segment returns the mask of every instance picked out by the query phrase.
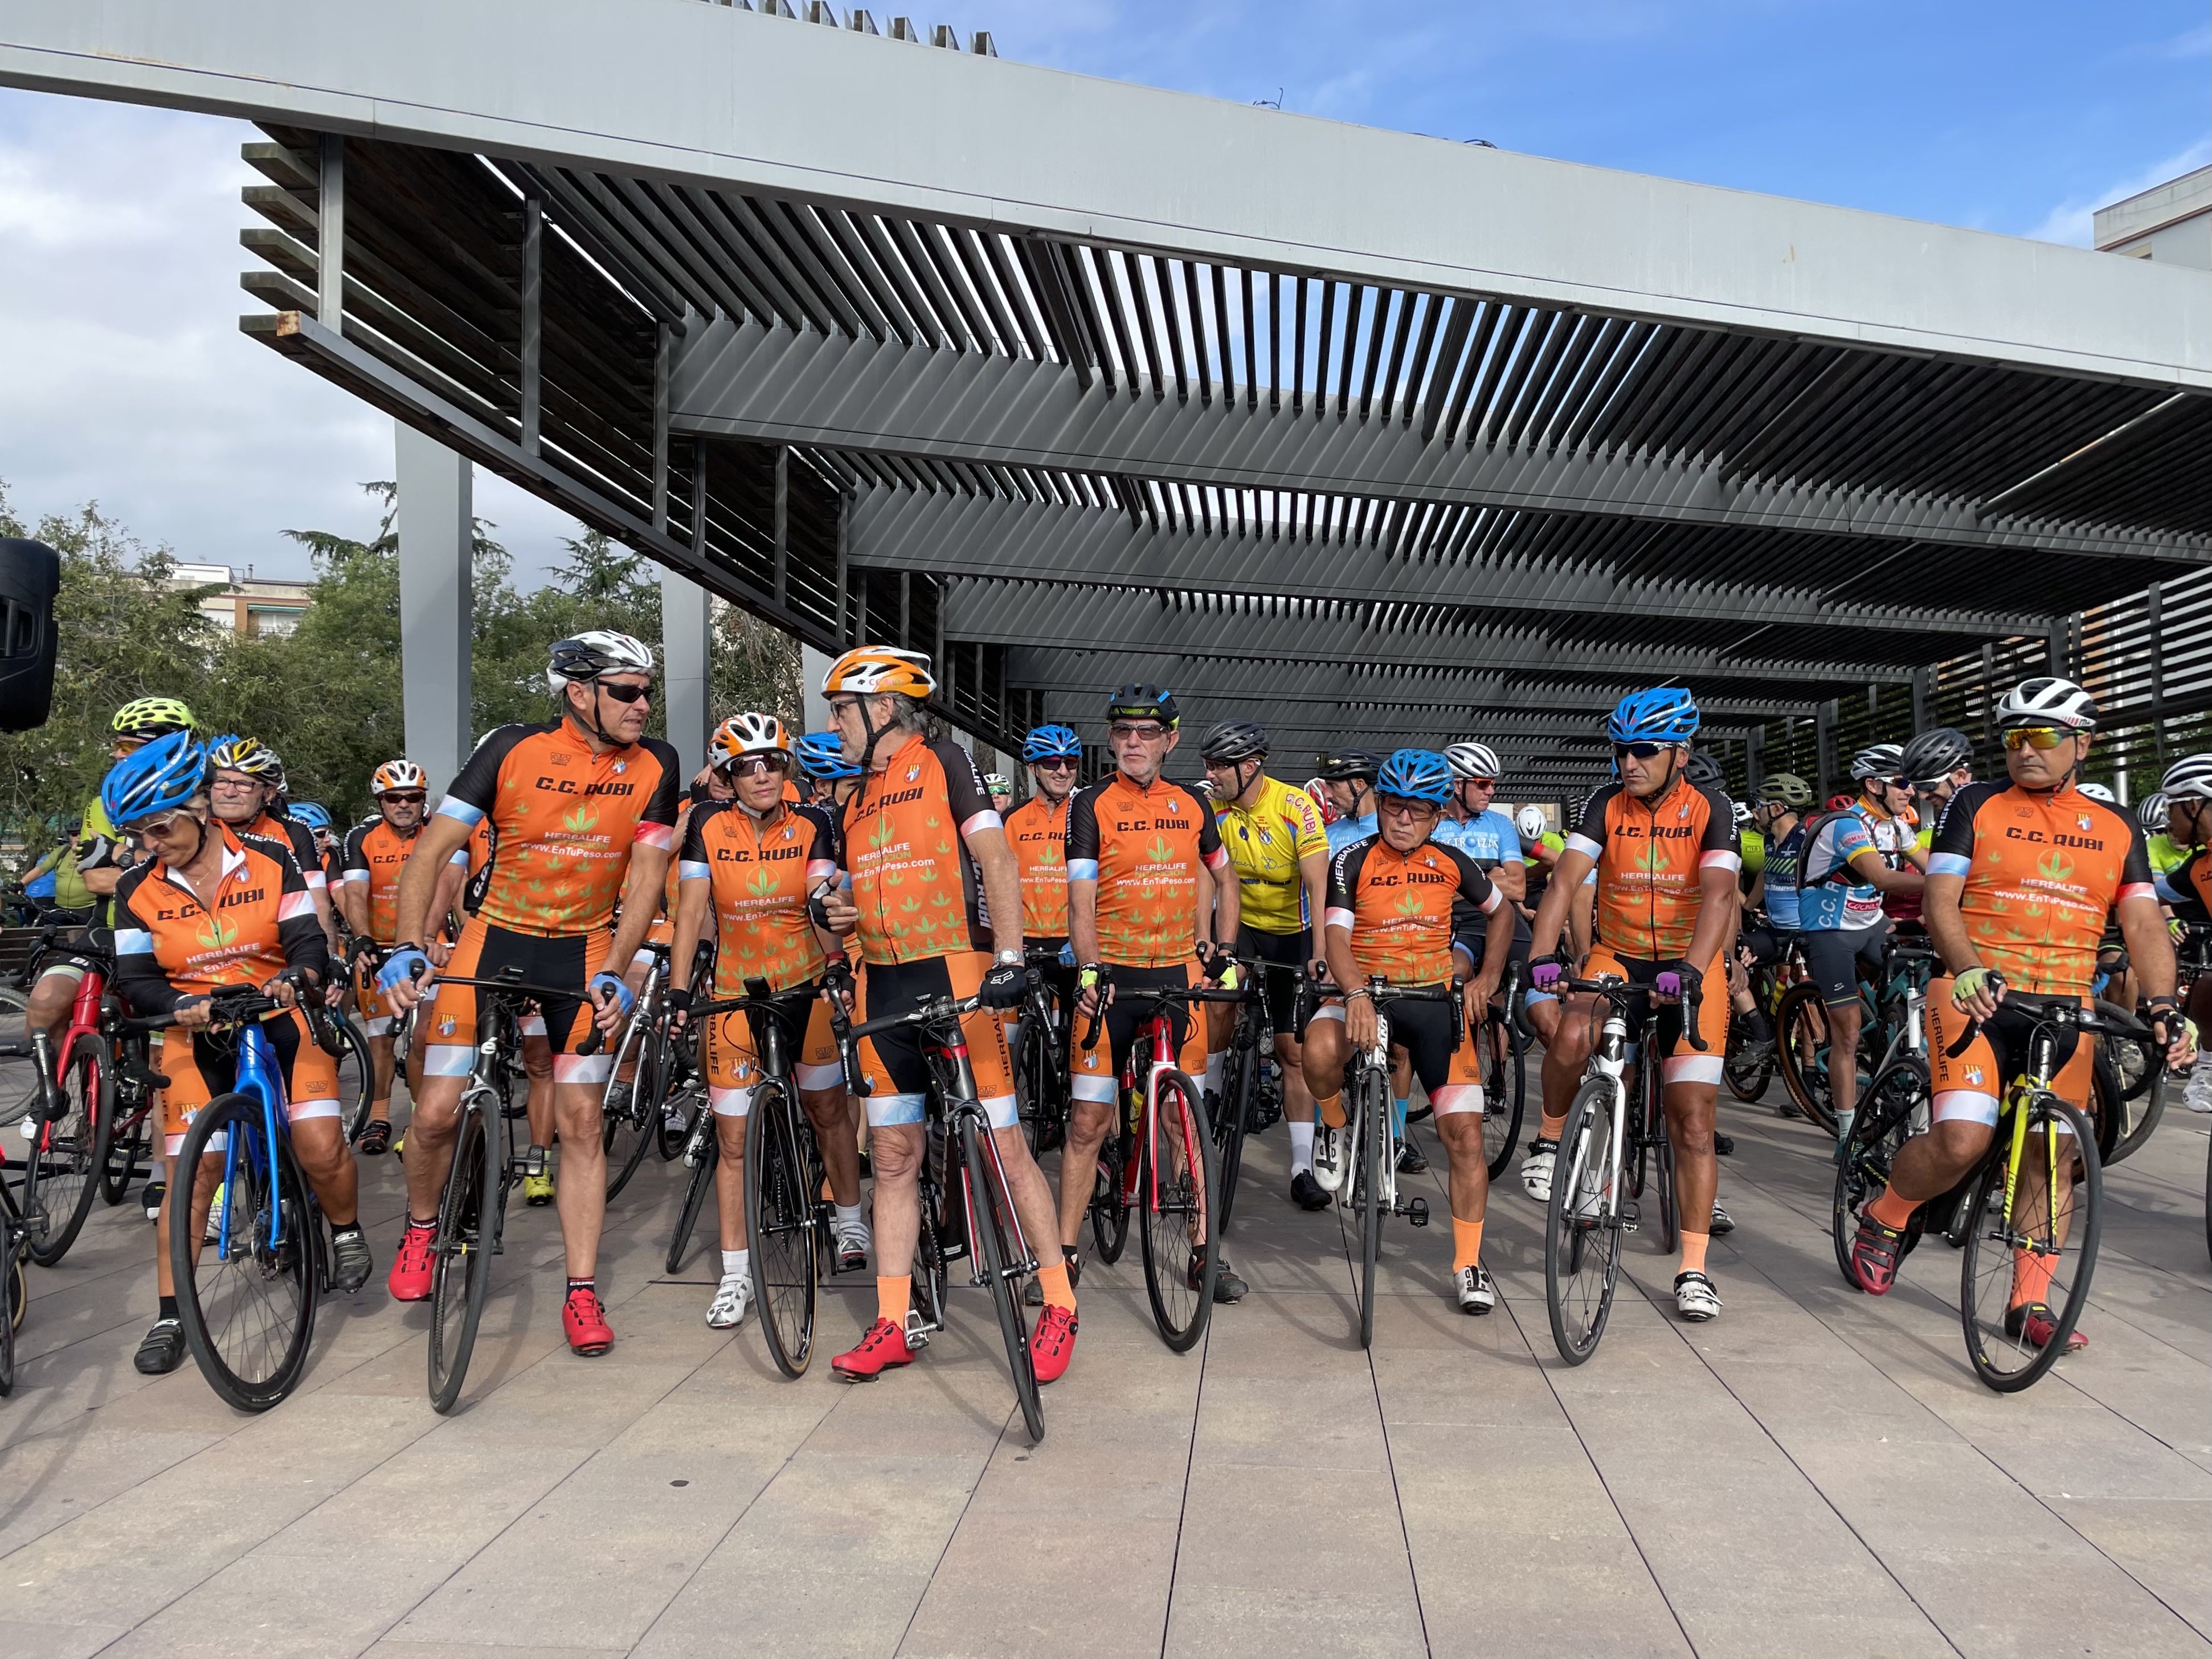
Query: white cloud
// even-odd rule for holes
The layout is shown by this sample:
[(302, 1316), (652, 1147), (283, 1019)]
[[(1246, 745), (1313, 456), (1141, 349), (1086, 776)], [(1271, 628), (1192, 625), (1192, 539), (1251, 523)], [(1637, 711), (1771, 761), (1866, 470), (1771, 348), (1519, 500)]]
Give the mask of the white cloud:
[(2025, 233), (2027, 238), (2085, 247), (2093, 246), (2094, 211), (2212, 162), (2212, 139), (2199, 139), (2185, 149), (2156, 162), (2118, 182), (2094, 197), (2070, 198), (2053, 207), (2036, 227)]
[[(148, 543), (167, 542), (185, 558), (256, 567), (264, 574), (305, 572), (305, 555), (281, 532), (309, 526), (360, 535), (374, 530), (374, 510), (357, 485), (393, 472), (392, 422), (237, 331), (237, 317), (261, 307), (237, 287), (239, 273), (258, 264), (238, 246), (239, 230), (255, 222), (238, 198), (240, 185), (262, 180), (240, 160), (239, 145), (259, 137), (246, 123), (24, 93), (0, 94), (0, 346), (7, 395), (0, 399), (0, 477), (20, 517), (66, 511), (93, 499)], [(489, 474), (478, 474), (477, 511), (498, 522), (523, 574), (543, 571), (574, 521)]]

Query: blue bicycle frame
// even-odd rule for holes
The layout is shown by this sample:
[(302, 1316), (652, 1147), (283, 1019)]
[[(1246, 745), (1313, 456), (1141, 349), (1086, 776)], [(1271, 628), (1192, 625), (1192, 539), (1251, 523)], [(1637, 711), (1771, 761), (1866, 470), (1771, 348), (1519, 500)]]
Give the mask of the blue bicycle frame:
[[(244, 1154), (258, 1160), (265, 1146), (270, 1193), (281, 1192), (277, 1138), (286, 1133), (286, 1103), (280, 1067), (258, 1021), (252, 1021), (239, 1030), (234, 1091), (258, 1099), (262, 1108), (262, 1130)], [(225, 1154), (225, 1199), (216, 1240), (219, 1260), (229, 1261), (230, 1224), (233, 1209), (228, 1195), (238, 1189), (233, 1183), (241, 1155), (239, 1135), (228, 1136)], [(284, 1205), (274, 1204), (268, 1246), (273, 1249), (283, 1243)]]

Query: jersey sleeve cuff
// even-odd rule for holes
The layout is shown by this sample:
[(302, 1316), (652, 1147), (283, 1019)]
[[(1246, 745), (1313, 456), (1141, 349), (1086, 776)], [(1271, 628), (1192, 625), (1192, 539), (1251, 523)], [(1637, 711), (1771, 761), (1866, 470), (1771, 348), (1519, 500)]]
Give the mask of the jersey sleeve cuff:
[(645, 846), (663, 851), (672, 850), (673, 843), (673, 826), (641, 820), (634, 833), (634, 844)]
[(450, 794), (441, 798), (435, 815), (451, 818), (472, 829), (486, 817), (483, 811)]
[(1070, 880), (1097, 881), (1099, 866), (1097, 860), (1070, 859), (1066, 863), (1066, 878)]
[(1741, 855), (1737, 852), (1721, 849), (1711, 849), (1702, 854), (1698, 865), (1701, 869), (1717, 867), (1733, 872), (1739, 871), (1741, 864)]
[(1595, 860), (1600, 856), (1603, 849), (1601, 844), (1578, 833), (1571, 833), (1566, 838), (1566, 848), (1579, 852)]
[(987, 809), (973, 814), (960, 824), (960, 832), (963, 836), (972, 835), (982, 830), (1003, 829), (1003, 821), (997, 811)]
[(1324, 927), (1340, 928), (1350, 932), (1354, 925), (1354, 911), (1347, 908), (1326, 908), (1324, 915)]
[(711, 866), (704, 862), (686, 860), (678, 865), (678, 881), (707, 880), (711, 878)]
[(1967, 855), (1948, 853), (1935, 853), (1929, 856), (1927, 874), (1966, 877), (1971, 867), (1971, 860)]

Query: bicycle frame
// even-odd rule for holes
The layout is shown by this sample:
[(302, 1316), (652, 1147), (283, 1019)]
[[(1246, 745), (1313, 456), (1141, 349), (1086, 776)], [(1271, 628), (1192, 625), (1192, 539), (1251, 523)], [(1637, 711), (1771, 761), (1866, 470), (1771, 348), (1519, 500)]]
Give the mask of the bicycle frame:
[[(1628, 1109), (1626, 1074), (1628, 1065), (1629, 1018), (1625, 1000), (1631, 989), (1626, 982), (1605, 978), (1592, 981), (1571, 981), (1567, 988), (1571, 991), (1593, 993), (1601, 997), (1604, 1011), (1585, 1068), (1584, 1079), (1601, 1076), (1609, 1081), (1614, 1097), (1605, 1166), (1606, 1218), (1620, 1215), (1625, 1200), (1624, 1166)], [(1589, 1149), (1577, 1148), (1577, 1163), (1567, 1170), (1568, 1191), (1579, 1193), (1587, 1165), (1580, 1161)], [(1651, 1065), (1651, 1056), (1640, 1056), (1639, 1063)]]
[[(244, 1156), (255, 1156), (265, 1147), (270, 1192), (281, 1191), (278, 1137), (286, 1134), (285, 1099), (281, 1073), (270, 1045), (257, 1020), (246, 1024), (237, 1032), (237, 1056), (233, 1091), (258, 1100), (262, 1112), (260, 1145), (245, 1149)], [(216, 1241), (218, 1260), (229, 1261), (233, 1206), (225, 1200)], [(239, 1168), (241, 1156), (240, 1138), (234, 1133), (227, 1141), (224, 1161), (226, 1191), (235, 1191), (230, 1185)], [(269, 1245), (272, 1250), (285, 1243), (283, 1206), (278, 1205), (271, 1219)]]

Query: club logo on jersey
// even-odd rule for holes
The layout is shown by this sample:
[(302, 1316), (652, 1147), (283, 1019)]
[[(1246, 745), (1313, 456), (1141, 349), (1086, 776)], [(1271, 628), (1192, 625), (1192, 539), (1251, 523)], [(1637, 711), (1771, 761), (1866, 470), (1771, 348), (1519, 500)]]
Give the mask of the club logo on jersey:
[(1966, 1079), (1972, 1085), (1978, 1088), (1984, 1084), (1984, 1073), (1980, 1066), (1972, 1066), (1966, 1069), (1965, 1073)]
[(2086, 813), (2077, 816), (2078, 827), (2085, 833), (2093, 830), (2094, 822), (2091, 817)]
[(617, 760), (613, 764), (611, 768), (612, 772), (617, 775), (626, 772), (627, 762)]
[(440, 1022), (438, 1029), (440, 1036), (449, 1037), (454, 1035), (458, 1024), (454, 1017), (448, 1015)]
[(910, 767), (906, 775), (907, 781), (910, 783), (915, 782), (919, 779), (920, 770), (919, 764)]

